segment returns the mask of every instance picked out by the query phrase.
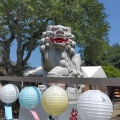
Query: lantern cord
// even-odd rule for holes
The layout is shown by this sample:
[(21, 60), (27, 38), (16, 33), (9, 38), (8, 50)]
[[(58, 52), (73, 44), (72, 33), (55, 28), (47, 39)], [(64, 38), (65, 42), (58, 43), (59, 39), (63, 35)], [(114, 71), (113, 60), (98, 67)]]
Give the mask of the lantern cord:
[(8, 107), (12, 105), (9, 103), (5, 103), (5, 106), (9, 106)]
[(51, 115), (49, 115), (49, 119), (47, 120), (54, 120)]
[(24, 82), (22, 80), (21, 83), (21, 89), (23, 89), (24, 85), (23, 86)]

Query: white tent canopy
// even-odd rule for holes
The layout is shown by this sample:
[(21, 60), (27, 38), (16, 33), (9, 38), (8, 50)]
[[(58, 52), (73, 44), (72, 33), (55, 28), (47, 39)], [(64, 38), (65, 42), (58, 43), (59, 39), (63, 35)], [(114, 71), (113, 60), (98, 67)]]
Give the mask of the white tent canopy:
[[(81, 67), (83, 75), (84, 75), (84, 78), (107, 78), (107, 77), (104, 71), (101, 66), (86, 66), (88, 67), (84, 66), (86, 67)], [(103, 86), (92, 85), (92, 87), (91, 85), (92, 89), (96, 89), (100, 90), (108, 95), (107, 87)]]
[(106, 74), (105, 73), (101, 66), (86, 66), (88, 67), (84, 66), (86, 67), (81, 67), (82, 71), (82, 72), (85, 78), (107, 78)]

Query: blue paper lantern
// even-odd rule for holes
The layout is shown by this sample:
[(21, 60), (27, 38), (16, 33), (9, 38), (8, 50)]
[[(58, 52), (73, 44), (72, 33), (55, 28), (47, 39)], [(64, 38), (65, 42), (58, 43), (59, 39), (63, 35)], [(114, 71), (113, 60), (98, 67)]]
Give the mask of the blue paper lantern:
[(19, 99), (20, 105), (27, 109), (31, 109), (37, 106), (38, 104), (39, 102), (40, 104), (41, 97), (41, 93), (39, 89), (35, 87), (31, 87), (33, 86), (29, 87), (25, 87), (24, 89), (22, 89), (19, 95)]

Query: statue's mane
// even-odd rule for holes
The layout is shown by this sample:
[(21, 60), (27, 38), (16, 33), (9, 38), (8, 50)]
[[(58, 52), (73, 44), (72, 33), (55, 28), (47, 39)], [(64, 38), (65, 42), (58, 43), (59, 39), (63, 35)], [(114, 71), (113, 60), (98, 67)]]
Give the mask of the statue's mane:
[[(58, 34), (63, 31), (64, 33), (64, 35), (62, 37), (64, 38), (65, 37), (69, 39), (69, 40), (70, 41), (65, 43), (65, 47), (60, 48), (63, 49), (67, 52), (67, 53), (69, 56), (73, 56), (75, 53), (75, 48), (76, 42), (75, 41), (75, 37), (71, 32), (71, 28), (69, 27), (65, 27), (61, 25), (59, 25), (53, 26), (51, 25), (47, 27), (45, 32), (43, 32), (40, 44), (41, 48), (41, 52), (42, 52), (46, 49), (48, 49), (49, 50), (51, 46), (50, 47), (51, 42), (49, 41), (50, 37), (56, 37), (57, 35)], [(58, 31), (56, 30), (61, 29), (61, 31)], [(62, 44), (61, 42), (60, 46)], [(58, 45), (59, 47), (59, 44)]]

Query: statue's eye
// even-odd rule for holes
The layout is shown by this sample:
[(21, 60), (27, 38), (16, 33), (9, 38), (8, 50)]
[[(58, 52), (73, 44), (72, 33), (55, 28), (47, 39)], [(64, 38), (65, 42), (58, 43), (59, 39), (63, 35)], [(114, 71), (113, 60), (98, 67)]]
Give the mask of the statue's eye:
[(62, 28), (63, 31), (66, 31), (66, 28)]
[(67, 32), (68, 31), (67, 28), (63, 28), (65, 29), (63, 30)]
[(62, 30), (65, 31), (67, 31), (63, 28)]

